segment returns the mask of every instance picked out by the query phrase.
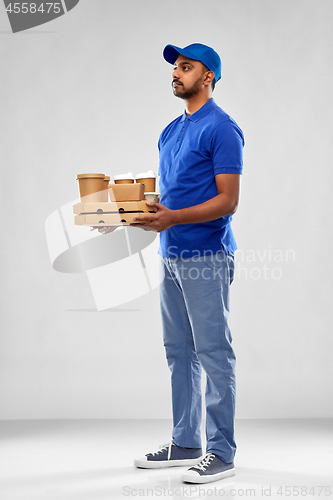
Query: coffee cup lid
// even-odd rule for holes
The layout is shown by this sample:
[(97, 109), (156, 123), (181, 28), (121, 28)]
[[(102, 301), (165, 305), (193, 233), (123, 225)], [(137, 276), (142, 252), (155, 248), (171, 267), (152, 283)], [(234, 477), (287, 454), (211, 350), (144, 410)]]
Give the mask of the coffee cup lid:
[(154, 178), (156, 177), (154, 172), (152, 170), (148, 170), (150, 171), (144, 173), (140, 173), (135, 176), (136, 179), (145, 178)]
[(134, 176), (132, 172), (128, 172), (127, 174), (118, 174), (114, 176), (114, 180), (131, 179), (135, 180), (134, 179)]

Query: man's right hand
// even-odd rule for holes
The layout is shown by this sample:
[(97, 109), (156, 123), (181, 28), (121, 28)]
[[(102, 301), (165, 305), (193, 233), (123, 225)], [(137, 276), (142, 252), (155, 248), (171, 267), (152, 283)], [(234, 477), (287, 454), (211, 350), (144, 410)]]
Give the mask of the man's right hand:
[(92, 231), (97, 229), (98, 231), (99, 232), (103, 234), (107, 234), (114, 231), (118, 226), (94, 226), (91, 228), (91, 232)]
[[(103, 234), (108, 234), (112, 232), (119, 227), (122, 227), (120, 226), (93, 226), (91, 229), (91, 231), (96, 230), (97, 228), (98, 232), (99, 232)], [(155, 229), (144, 224), (136, 224), (132, 223), (134, 224), (129, 224), (130, 227), (137, 227), (144, 230), (145, 231), (156, 231)]]

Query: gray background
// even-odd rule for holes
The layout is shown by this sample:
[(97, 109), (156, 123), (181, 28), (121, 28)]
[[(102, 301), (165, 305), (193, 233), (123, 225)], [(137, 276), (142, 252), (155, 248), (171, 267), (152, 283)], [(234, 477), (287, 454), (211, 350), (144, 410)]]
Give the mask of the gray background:
[(137, 1), (82, 0), (70, 13), (35, 29), (12, 35), (4, 8), (0, 6), (1, 94), (1, 194), (2, 228), (1, 260), (0, 419), (48, 418), (171, 418), (169, 372), (164, 359), (157, 289), (124, 305), (98, 313), (85, 274), (60, 274), (51, 269), (43, 224), (50, 213), (77, 197), (76, 173), (95, 171), (113, 175), (120, 172), (158, 169), (157, 139), (162, 128), (183, 111), (183, 102), (171, 95), (171, 67), (162, 58), (163, 47), (169, 43), (183, 46), (197, 41), (213, 46), (220, 54), (223, 62), (222, 79), (218, 84), (213, 98), (242, 126), (246, 140), (241, 203), (233, 224), (238, 245), (236, 279), (232, 289), (231, 324), (238, 361), (237, 417), (331, 417), (333, 413), (332, 382), (331, 262), (330, 258), (331, 228), (332, 152), (331, 148), (332, 4), (331, 0), (219, 0)]

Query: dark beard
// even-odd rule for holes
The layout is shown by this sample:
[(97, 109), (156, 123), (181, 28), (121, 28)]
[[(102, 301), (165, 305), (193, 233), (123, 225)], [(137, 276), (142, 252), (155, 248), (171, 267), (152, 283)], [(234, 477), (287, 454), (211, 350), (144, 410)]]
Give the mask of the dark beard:
[(201, 82), (202, 78), (200, 78), (196, 81), (195, 81), (191, 88), (185, 90), (184, 87), (173, 88), (173, 92), (175, 96), (183, 99), (187, 99), (191, 98), (199, 93), (200, 87)]

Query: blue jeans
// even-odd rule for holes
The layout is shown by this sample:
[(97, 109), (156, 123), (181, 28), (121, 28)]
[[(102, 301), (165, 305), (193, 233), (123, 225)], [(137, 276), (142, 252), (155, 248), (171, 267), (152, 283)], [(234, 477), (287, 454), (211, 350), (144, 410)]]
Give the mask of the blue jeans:
[(205, 397), (206, 409), (206, 426), (207, 452), (214, 453), (225, 462), (232, 462), (236, 451), (234, 436), (235, 392), (235, 358), (230, 330), (228, 326), (230, 286), (233, 280), (234, 268), (234, 257), (223, 251), (215, 254), (189, 258), (172, 258), (160, 257), (160, 270), (164, 278), (160, 286), (160, 298), (164, 343), (168, 365), (171, 371), (173, 422), (173, 442), (181, 447), (201, 448), (200, 426), (202, 417), (201, 388), (201, 367), (206, 372), (207, 380)]

